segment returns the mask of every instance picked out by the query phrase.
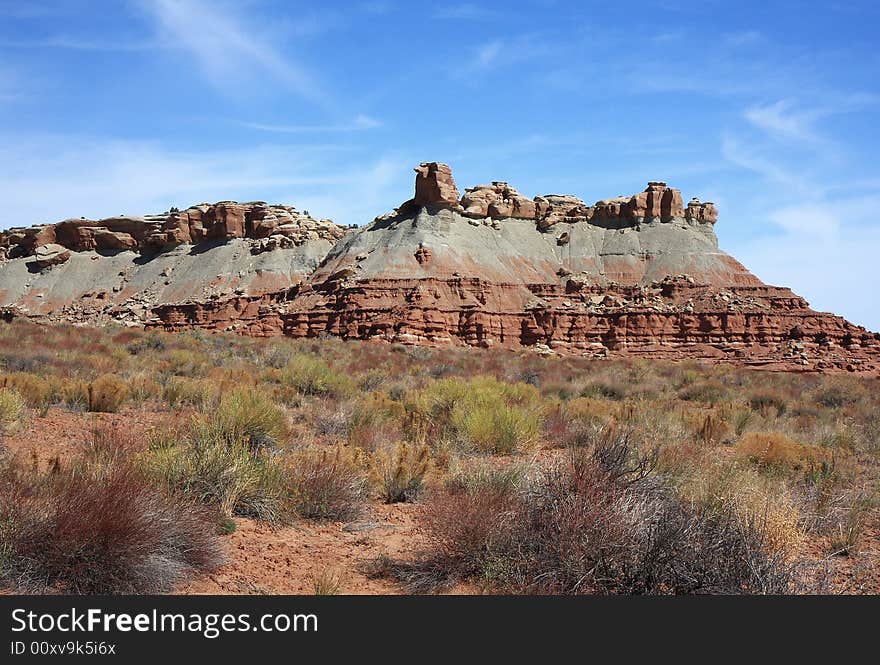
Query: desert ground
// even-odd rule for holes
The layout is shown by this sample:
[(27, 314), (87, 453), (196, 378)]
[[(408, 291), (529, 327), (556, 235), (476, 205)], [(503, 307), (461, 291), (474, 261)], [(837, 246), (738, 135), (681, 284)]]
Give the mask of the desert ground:
[(880, 379), (856, 375), (776, 372), (684, 362), (560, 357), (521, 351), (462, 348), (433, 349), (338, 339), (260, 339), (224, 334), (151, 332), (120, 327), (87, 328), (16, 321), (0, 325), (2, 464), (0, 471), (0, 585), (5, 593), (361, 594), (436, 593), (590, 594), (783, 593), (880, 593)]

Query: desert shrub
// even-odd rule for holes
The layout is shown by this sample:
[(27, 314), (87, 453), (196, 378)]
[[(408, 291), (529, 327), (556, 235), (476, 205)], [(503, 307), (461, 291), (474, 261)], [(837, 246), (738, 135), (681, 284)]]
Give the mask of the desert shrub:
[(199, 427), (207, 430), (205, 436), (224, 440), (231, 444), (244, 441), (251, 449), (270, 448), (275, 446), (286, 437), (288, 430), (287, 418), (283, 410), (260, 391), (252, 389), (238, 389), (222, 396), (216, 409), (210, 415), (199, 419)]
[(705, 415), (697, 432), (697, 436), (699, 440), (708, 445), (712, 445), (724, 443), (731, 435), (731, 426), (718, 414), (713, 412)]
[(209, 428), (197, 426), (183, 435), (162, 436), (154, 433), (149, 452), (141, 459), (150, 474), (171, 491), (217, 509), (225, 516), (235, 515), (254, 518), (271, 523), (283, 523), (290, 518), (290, 502), (286, 470), (278, 460), (262, 451), (253, 449), (246, 440), (229, 440)]
[(133, 465), (112, 456), (113, 463), (99, 464), (79, 458), (70, 465), (55, 464), (46, 473), (14, 462), (6, 463), (0, 475), (0, 578), (15, 591), (27, 593), (109, 594), (126, 593), (152, 593), (168, 591), (177, 583), (218, 566), (224, 558), (211, 521), (201, 508), (184, 498), (166, 495)]
[(404, 408), (402, 404), (391, 399), (383, 393), (374, 392), (369, 394), (354, 405), (347, 428), (347, 436), (349, 444), (368, 450), (373, 450), (377, 447), (400, 438), (401, 434), (400, 424), (404, 417)]
[(217, 386), (212, 382), (202, 379), (172, 376), (167, 380), (162, 388), (161, 398), (172, 408), (178, 408), (182, 406), (191, 406), (199, 410), (204, 410), (216, 400), (219, 391)]
[(622, 438), (613, 437), (608, 444), (574, 450), (567, 462), (554, 465), (519, 489), (502, 491), (485, 484), (451, 485), (426, 505), (423, 523), (432, 549), (424, 563), (449, 575), (482, 580), (492, 587), (514, 592), (631, 594), (642, 593), (781, 593), (794, 589), (798, 579), (782, 553), (768, 549), (763, 522), (745, 519), (730, 511), (702, 509), (677, 497), (665, 481), (651, 472), (651, 465)]
[(141, 403), (147, 400), (156, 398), (161, 395), (163, 390), (162, 386), (147, 373), (138, 373), (128, 378), (128, 390), (130, 399), (137, 403)]
[(475, 400), (459, 407), (453, 415), (453, 421), (463, 441), (480, 451), (502, 454), (511, 454), (532, 448), (538, 441), (541, 429), (541, 418), (539, 413), (532, 408), (509, 404), (494, 400)]
[(723, 384), (715, 380), (707, 380), (705, 381), (692, 383), (683, 388), (678, 391), (678, 396), (681, 400), (688, 401), (695, 401), (714, 405), (724, 400), (727, 394), (727, 389)]
[(748, 523), (761, 523), (764, 535), (765, 549), (772, 554), (790, 554), (797, 550), (803, 539), (802, 514), (784, 485), (760, 472), (746, 461), (721, 459), (709, 451), (707, 458), (687, 467), (676, 469), (678, 475), (675, 479), (677, 495), (702, 510), (729, 513)]
[(626, 398), (627, 394), (626, 387), (621, 384), (616, 382), (596, 380), (591, 382), (584, 386), (580, 392), (580, 397), (591, 398), (599, 398), (618, 401)]
[(49, 381), (42, 377), (33, 374), (16, 372), (3, 375), (0, 379), (0, 386), (15, 390), (25, 401), (28, 407), (38, 409), (45, 409), (52, 399), (52, 387)]
[(20, 421), (24, 412), (26, 405), (25, 401), (17, 391), (7, 388), (0, 388), (0, 436), (3, 436), (13, 431)]
[(88, 410), (89, 404), (89, 386), (88, 382), (77, 379), (70, 379), (63, 382), (60, 389), (59, 400), (69, 409), (75, 411), (84, 411)]
[(132, 355), (139, 355), (148, 351), (154, 351), (161, 352), (165, 350), (165, 343), (160, 335), (152, 333), (133, 341), (127, 345), (126, 350)]
[(47, 356), (42, 354), (34, 355), (4, 354), (0, 359), (0, 366), (8, 372), (25, 373), (35, 373), (45, 369), (51, 363), (51, 359)]
[(292, 354), (292, 350), (288, 344), (275, 343), (267, 347), (262, 355), (262, 363), (271, 368), (276, 369), (282, 369), (288, 362)]
[(614, 418), (617, 406), (608, 404), (607, 402), (587, 397), (581, 397), (565, 403), (564, 411), (567, 417), (571, 420), (581, 422), (588, 425), (593, 425), (600, 426), (608, 423)]
[(507, 384), (490, 377), (477, 377), (469, 380), (445, 379), (433, 382), (422, 391), (408, 397), (405, 402), (407, 433), (411, 441), (422, 442), (430, 440), (436, 442), (449, 440), (466, 449), (504, 454), (516, 453), (534, 446), (539, 440), (543, 416), (539, 393), (535, 387), (524, 383)]
[(207, 355), (203, 353), (190, 350), (174, 349), (163, 354), (162, 359), (161, 366), (164, 372), (177, 376), (200, 377), (205, 375), (211, 365), (210, 361)]
[(835, 383), (826, 386), (818, 390), (814, 396), (815, 402), (821, 406), (832, 409), (837, 409), (858, 402), (861, 397), (861, 395), (850, 387)]
[(113, 374), (103, 374), (88, 384), (88, 410), (92, 412), (104, 412), (113, 413), (117, 412), (128, 396), (128, 386), (124, 380)]
[(749, 405), (755, 411), (766, 413), (772, 410), (780, 417), (786, 412), (788, 404), (784, 396), (779, 391), (762, 390), (751, 395), (749, 399)]
[(763, 467), (780, 470), (810, 468), (830, 459), (828, 452), (817, 446), (806, 445), (798, 443), (783, 434), (771, 432), (751, 432), (744, 435), (737, 444), (736, 449), (739, 456)]
[(281, 380), (283, 385), (291, 387), (301, 394), (306, 395), (340, 398), (352, 393), (355, 386), (353, 379), (349, 376), (338, 371), (319, 358), (300, 354), (292, 356), (282, 371)]
[(292, 454), (287, 463), (293, 507), (298, 515), (306, 519), (340, 521), (354, 518), (361, 513), (366, 495), (366, 484), (363, 472), (352, 455), (340, 446), (330, 448), (304, 448)]
[(404, 442), (377, 450), (371, 457), (370, 472), (371, 478), (379, 490), (380, 496), (386, 503), (406, 502), (415, 500), (424, 489), (425, 479), (432, 467), (429, 447), (410, 444)]
[(321, 400), (310, 404), (307, 410), (311, 415), (315, 433), (322, 435), (335, 438), (348, 438), (352, 409), (349, 404)]

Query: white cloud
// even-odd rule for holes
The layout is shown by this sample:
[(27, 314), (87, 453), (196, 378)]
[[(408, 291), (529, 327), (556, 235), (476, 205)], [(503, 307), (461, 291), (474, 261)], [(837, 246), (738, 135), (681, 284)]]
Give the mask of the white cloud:
[(305, 67), (293, 61), (274, 46), (276, 42), (263, 27), (240, 15), (227, 2), (199, 0), (141, 0), (141, 4), (157, 24), (161, 39), (188, 51), (212, 83), (221, 89), (230, 90), (247, 85), (281, 85), (314, 103), (327, 105), (327, 96), (313, 76)]
[(418, 160), (389, 154), (366, 156), (340, 145), (263, 145), (234, 150), (181, 151), (157, 143), (55, 135), (19, 137), (0, 136), (0, 197), (5, 202), (0, 217), (0, 228), (51, 222), (72, 216), (97, 218), (120, 214), (142, 214), (214, 200), (264, 200), (292, 205), (321, 217), (329, 217), (341, 223), (364, 223), (411, 195), (410, 165)]
[(358, 114), (351, 122), (333, 125), (281, 125), (261, 123), (242, 123), (244, 127), (270, 132), (298, 134), (321, 133), (341, 133), (374, 129), (382, 126), (381, 122), (367, 115)]

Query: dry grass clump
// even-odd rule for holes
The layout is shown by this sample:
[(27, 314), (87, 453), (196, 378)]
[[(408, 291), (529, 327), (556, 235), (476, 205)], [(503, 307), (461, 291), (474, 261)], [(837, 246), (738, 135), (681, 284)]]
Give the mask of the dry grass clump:
[(179, 582), (217, 567), (225, 560), (211, 520), (202, 508), (185, 498), (164, 493), (124, 455), (120, 455), (105, 447), (100, 455), (84, 455), (67, 464), (54, 463), (46, 472), (11, 459), (2, 465), (0, 479), (0, 578), (14, 590), (25, 593), (109, 594), (166, 592)]
[(347, 439), (350, 445), (367, 450), (374, 450), (390, 442), (398, 440), (403, 436), (402, 423), (405, 416), (405, 409), (401, 402), (390, 399), (385, 393), (371, 392), (355, 404), (349, 419), (347, 430)]
[(25, 401), (17, 391), (7, 388), (0, 388), (0, 437), (4, 436), (14, 431), (19, 424), (24, 413), (26, 406)]
[(73, 411), (87, 411), (89, 403), (89, 382), (78, 379), (69, 379), (63, 381), (59, 391), (58, 398), (67, 408)]
[(243, 442), (253, 450), (275, 447), (286, 438), (288, 431), (288, 422), (284, 411), (267, 396), (258, 390), (244, 388), (223, 395), (211, 414), (198, 419), (198, 425), (204, 436), (225, 440), (229, 443)]
[(370, 477), (378, 488), (381, 499), (386, 503), (393, 503), (414, 501), (424, 489), (426, 478), (431, 468), (430, 449), (426, 446), (403, 442), (395, 445), (390, 445), (378, 450), (372, 455), (370, 465)]
[(141, 404), (145, 401), (161, 397), (163, 390), (163, 386), (147, 372), (139, 372), (127, 378), (129, 399), (137, 404)]
[(678, 391), (678, 398), (684, 401), (694, 401), (714, 405), (726, 399), (727, 395), (727, 389), (725, 385), (718, 380), (710, 379), (708, 380), (698, 381), (687, 385)]
[(786, 411), (788, 407), (788, 402), (784, 394), (778, 391), (764, 389), (753, 393), (749, 398), (749, 405), (753, 411), (757, 411), (765, 415), (772, 412), (778, 417), (781, 417)]
[(770, 553), (791, 557), (804, 539), (803, 517), (786, 487), (738, 460), (729, 461), (713, 457), (711, 451), (704, 451), (705, 458), (687, 468), (677, 468), (680, 474), (675, 480), (677, 494), (684, 499), (706, 510), (728, 512), (747, 522), (761, 524), (765, 538), (765, 547)]
[(298, 516), (309, 519), (342, 521), (355, 518), (361, 513), (366, 495), (366, 481), (361, 466), (351, 453), (340, 446), (329, 448), (306, 447), (293, 453), (285, 463), (293, 508)]
[(14, 390), (25, 400), (27, 406), (37, 409), (45, 409), (52, 401), (52, 385), (47, 379), (33, 374), (22, 372), (14, 372), (0, 376), (0, 387), (7, 388)]
[(179, 438), (155, 438), (148, 451), (142, 458), (142, 462), (152, 477), (168, 490), (216, 509), (223, 515), (250, 517), (274, 524), (285, 523), (291, 518), (289, 490), (285, 469), (276, 459), (262, 451), (252, 449), (246, 440), (230, 441), (208, 430), (197, 428)]
[(830, 460), (830, 456), (827, 451), (817, 446), (801, 444), (783, 434), (774, 432), (749, 432), (740, 439), (736, 446), (737, 455), (765, 468), (784, 470), (789, 469), (797, 470), (814, 467)]
[(198, 410), (204, 410), (214, 403), (218, 398), (220, 388), (214, 382), (204, 379), (172, 376), (168, 378), (162, 388), (161, 397), (171, 408), (179, 408), (183, 406), (191, 406)]
[(128, 383), (114, 374), (103, 374), (88, 384), (88, 410), (92, 412), (102, 412), (113, 413), (117, 412), (128, 397)]

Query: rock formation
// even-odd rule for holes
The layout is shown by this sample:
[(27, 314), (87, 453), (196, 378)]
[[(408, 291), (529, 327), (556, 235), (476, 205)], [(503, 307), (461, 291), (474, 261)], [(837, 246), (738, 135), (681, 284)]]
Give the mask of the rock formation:
[[(95, 322), (84, 306), (102, 299), (104, 318), (135, 298), (140, 310), (127, 320), (175, 331), (195, 327), (253, 335), (334, 336), (411, 344), (491, 346), (594, 357), (633, 356), (676, 359), (689, 358), (791, 370), (880, 372), (880, 336), (830, 314), (816, 312), (787, 288), (768, 286), (717, 246), (715, 205), (694, 198), (685, 206), (680, 191), (656, 181), (637, 194), (601, 200), (589, 205), (574, 195), (549, 194), (528, 199), (504, 181), (468, 188), (461, 198), (449, 167), (432, 161), (416, 168), (415, 196), (395, 210), (352, 232), (285, 207), (225, 202), (147, 218), (115, 218), (98, 222), (71, 219), (56, 225), (7, 231), (0, 242), (12, 259), (0, 264), (0, 296), (19, 313)], [(55, 257), (53, 244), (69, 253), (65, 263), (33, 266), (27, 286), (21, 288), (22, 263), (36, 263), (36, 251)], [(99, 273), (109, 275), (102, 292), (81, 293), (69, 285)], [(135, 256), (147, 257), (136, 270), (130, 264)], [(226, 273), (211, 277), (222, 265)]]
[(0, 279), (0, 305), (13, 308), (19, 315), (85, 323), (113, 320), (142, 325), (156, 305), (191, 300), (205, 301), (242, 294), (259, 295), (295, 286), (310, 274), (347, 230), (328, 220), (318, 220), (291, 207), (227, 201), (141, 217), (116, 217), (99, 220), (69, 219), (53, 224), (5, 230), (0, 236)]

